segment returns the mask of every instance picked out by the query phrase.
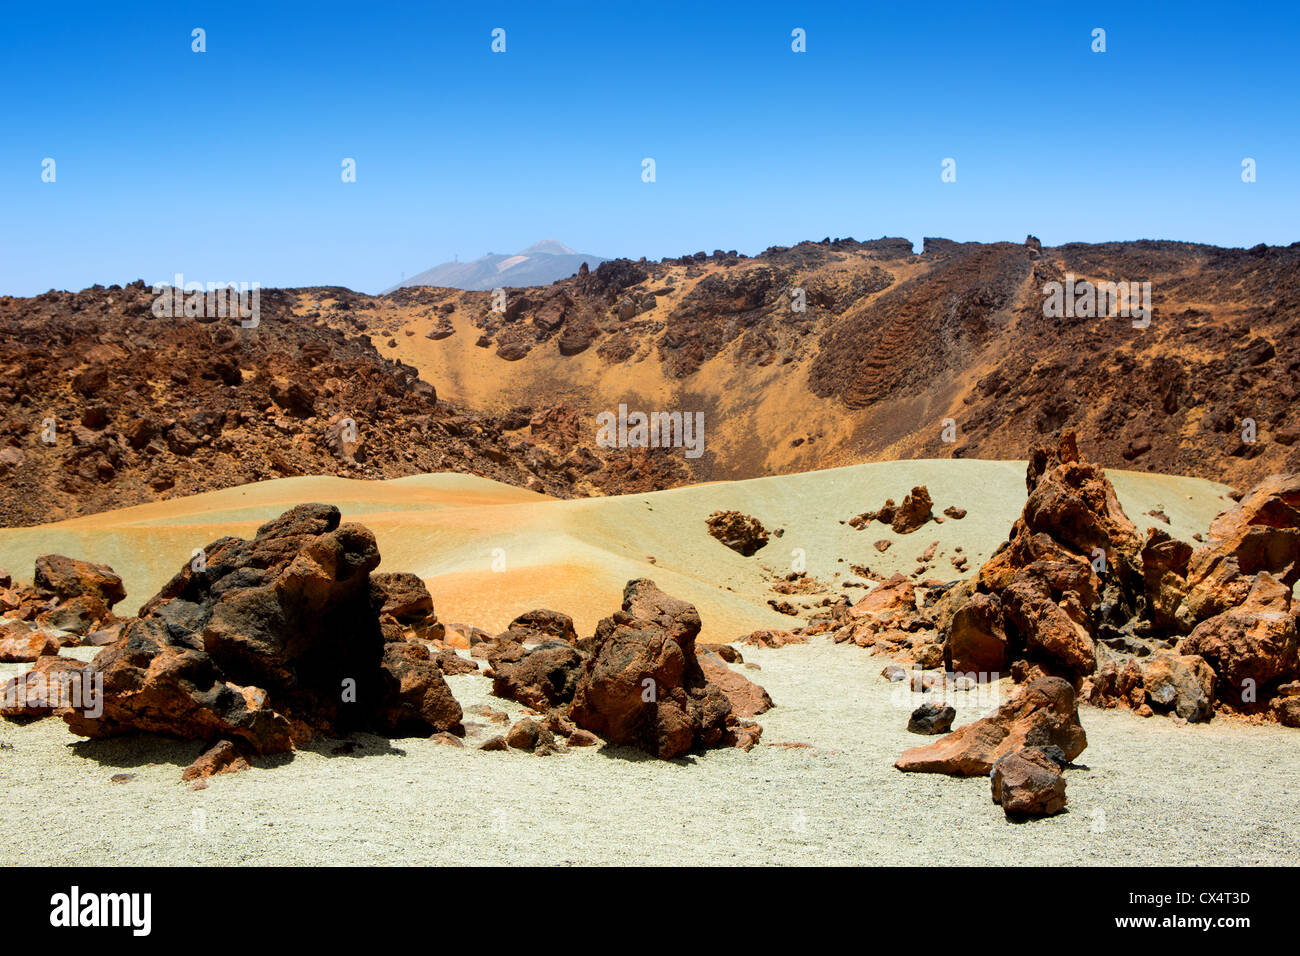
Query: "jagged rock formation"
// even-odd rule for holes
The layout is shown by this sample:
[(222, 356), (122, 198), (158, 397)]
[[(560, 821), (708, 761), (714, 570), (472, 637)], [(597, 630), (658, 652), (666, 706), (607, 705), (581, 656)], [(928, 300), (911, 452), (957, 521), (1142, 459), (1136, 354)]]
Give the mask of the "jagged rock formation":
[(69, 708), (61, 714), (74, 733), (95, 738), (140, 731), (213, 742), (224, 739), (253, 754), (283, 752), (306, 743), (318, 734), (338, 736), (357, 730), (423, 734), (460, 728), (461, 711), (425, 645), (386, 638), (382, 617), (396, 611), (391, 589), (372, 587), (371, 573), (381, 560), (372, 534), (361, 525), (341, 522), (337, 507), (305, 503), (260, 526), (254, 539), (222, 538), (204, 549), (204, 562), (188, 564), (126, 624), (117, 642), (103, 649), (86, 671), (103, 682), (102, 714)]

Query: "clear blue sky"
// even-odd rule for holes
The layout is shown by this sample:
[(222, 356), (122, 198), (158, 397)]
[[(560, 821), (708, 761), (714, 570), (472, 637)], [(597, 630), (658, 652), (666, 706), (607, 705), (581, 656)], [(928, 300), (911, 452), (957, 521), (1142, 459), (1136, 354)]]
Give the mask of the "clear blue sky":
[[(4, 3), (0, 42), (0, 294), (185, 276), (200, 281), (259, 281), (265, 286), (336, 284), (372, 292), (445, 259), (516, 250), (547, 236), (594, 254), (656, 258), (718, 248), (747, 252), (827, 236), (1019, 240), (1032, 231), (1046, 243), (1165, 237), (1227, 245), (1288, 244), (1300, 238), (1300, 9), (1296, 3), (797, 3), (608, 3)], [(1242, 158), (1258, 161), (1258, 182), (1241, 183)], [(494, 27), (506, 28), (507, 53), (489, 50)], [(807, 53), (790, 52), (794, 27), (807, 30)], [(1107, 53), (1090, 52), (1094, 27), (1107, 30)], [(357, 160), (357, 183), (340, 182), (344, 157)], [(207, 53), (190, 52), (194, 27), (207, 31)], [(642, 158), (657, 160), (657, 182), (641, 182)], [(957, 160), (957, 182), (939, 181), (945, 157)], [(56, 160), (56, 183), (40, 181), (45, 157)]]

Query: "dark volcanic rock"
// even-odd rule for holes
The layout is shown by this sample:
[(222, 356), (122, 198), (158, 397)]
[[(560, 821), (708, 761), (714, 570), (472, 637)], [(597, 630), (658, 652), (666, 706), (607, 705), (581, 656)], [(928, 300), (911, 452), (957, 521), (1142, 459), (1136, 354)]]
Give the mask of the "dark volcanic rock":
[(138, 731), (202, 740), (229, 739), (253, 753), (284, 751), (309, 740), (316, 732), (338, 737), (354, 730), (377, 729), (426, 733), (458, 726), (461, 713), (423, 647), (401, 643), (386, 646), (376, 609), (372, 606), (370, 573), (380, 561), (372, 532), (358, 524), (341, 524), (337, 507), (306, 503), (261, 526), (252, 540), (225, 537), (204, 548), (205, 562), (191, 562), (141, 608), (140, 617), (127, 623), (116, 643), (103, 649), (91, 666), (104, 680), (104, 710), (98, 718), (74, 711), (64, 715), (71, 729), (82, 736), (102, 737)]
[(570, 711), (572, 722), (616, 745), (636, 747), (667, 760), (697, 749), (737, 743), (741, 727), (723, 690), (706, 680), (695, 654), (695, 639), (702, 625), (695, 607), (665, 594), (646, 578), (627, 583), (621, 610), (598, 623), (595, 652), (584, 666)]

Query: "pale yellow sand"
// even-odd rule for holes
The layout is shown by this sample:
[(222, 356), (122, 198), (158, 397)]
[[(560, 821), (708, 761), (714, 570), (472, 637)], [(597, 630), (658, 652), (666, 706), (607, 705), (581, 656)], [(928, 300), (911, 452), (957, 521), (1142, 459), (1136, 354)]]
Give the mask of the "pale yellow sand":
[[(302, 501), (337, 503), (347, 519), (361, 521), (376, 533), (385, 570), (415, 571), (428, 583), (440, 618), (499, 630), (525, 610), (546, 606), (572, 614), (580, 631), (590, 633), (598, 620), (618, 607), (626, 580), (645, 576), (700, 608), (706, 640), (724, 641), (760, 627), (789, 627), (796, 621), (767, 607), (772, 579), (790, 572), (801, 555), (808, 572), (835, 588), (853, 578), (849, 563), (865, 564), (880, 574), (911, 573), (929, 542), (938, 541), (942, 556), (923, 577), (958, 578), (948, 559), (960, 545), (974, 570), (1003, 539), (1025, 501), (1024, 463), (963, 460), (889, 462), (735, 482), (721, 482), (640, 495), (561, 501), (475, 477), (442, 474), (373, 483), (325, 476), (282, 479), (37, 527), (0, 530), (0, 566), (29, 581), (35, 555), (49, 551), (110, 564), (122, 575), (129, 595), (118, 612), (131, 614), (202, 547), (224, 534), (251, 535), (258, 524)], [(1220, 485), (1197, 479), (1111, 472), (1122, 503), (1140, 529), (1158, 523), (1144, 512), (1163, 505), (1175, 535), (1188, 538), (1229, 504)], [(903, 496), (916, 484), (928, 485), (937, 513), (950, 504), (967, 509), (967, 516), (900, 536), (878, 522), (859, 532), (844, 523), (851, 517)], [(750, 559), (735, 554), (707, 534), (705, 518), (716, 509), (745, 511), (782, 533)], [(871, 545), (882, 538), (894, 543), (882, 556)]]
[[(1055, 864), (1294, 864), (1300, 857), (1300, 787), (1293, 769), (1296, 730), (1214, 723), (1179, 727), (1164, 719), (1141, 720), (1127, 712), (1081, 711), (1091, 742), (1068, 777), (1069, 812), (1047, 820), (1012, 825), (989, 799), (988, 780), (900, 774), (891, 763), (902, 750), (924, 740), (904, 730), (912, 700), (877, 676), (885, 661), (860, 649), (822, 641), (775, 651), (743, 649), (763, 670), (745, 672), (765, 685), (779, 706), (761, 717), (765, 742), (748, 754), (728, 749), (676, 764), (591, 748), (548, 757), (456, 749), (421, 739), (386, 741), (372, 737), (352, 756), (330, 756), (330, 746), (213, 780), (197, 793), (178, 781), (181, 768), (199, 752), (199, 745), (146, 738), (76, 744), (61, 722), (43, 721), (23, 727), (0, 723), (0, 776), (0, 864), (562, 864)], [(517, 715), (519, 706), (488, 697), (489, 680), (469, 674), (450, 679), (454, 692), (466, 707), (482, 701)], [(782, 742), (811, 742), (808, 750), (770, 746)], [(125, 784), (108, 782), (118, 772), (137, 775)], [(964, 706), (958, 723), (978, 715)]]

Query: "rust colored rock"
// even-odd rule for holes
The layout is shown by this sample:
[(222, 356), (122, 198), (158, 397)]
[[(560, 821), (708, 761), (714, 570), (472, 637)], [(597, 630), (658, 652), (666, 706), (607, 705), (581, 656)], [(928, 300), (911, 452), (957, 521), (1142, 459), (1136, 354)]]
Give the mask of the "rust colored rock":
[(485, 751), (503, 751), (508, 750), (508, 744), (506, 738), (500, 735), (494, 735), (485, 741), (480, 745), (479, 749)]
[(520, 643), (537, 643), (553, 639), (571, 644), (578, 644), (578, 638), (572, 619), (569, 615), (548, 609), (536, 609), (520, 615), (510, 623), (508, 630)]
[(991, 771), (990, 778), (993, 801), (1001, 805), (1007, 817), (1012, 819), (1053, 815), (1062, 811), (1066, 805), (1066, 783), (1059, 763), (1047, 752), (1033, 746), (1021, 750), (1008, 753), (998, 759)]
[(740, 652), (729, 644), (697, 643), (697, 653), (701, 651), (709, 651), (716, 654), (721, 658), (728, 663), (744, 663), (743, 657)]
[(529, 718), (522, 718), (511, 727), (505, 738), (508, 745), (514, 748), (536, 753), (543, 751), (553, 752), (556, 748), (555, 736), (548, 728)]
[(960, 520), (964, 518), (967, 513), (966, 509), (959, 508), (955, 506), (948, 506), (943, 511), (944, 515), (955, 520)]
[(1240, 605), (1201, 622), (1179, 646), (1179, 653), (1203, 657), (1218, 676), (1217, 691), (1220, 699), (1236, 704), (1266, 701), (1278, 685), (1300, 676), (1296, 622), (1291, 609), (1291, 588), (1265, 571), (1256, 575), (1246, 598)]
[(752, 555), (768, 543), (768, 532), (757, 518), (735, 511), (715, 511), (708, 518), (706, 522), (709, 534), (731, 549), (747, 557)]
[(1020, 644), (1030, 656), (1050, 672), (1078, 678), (1093, 672), (1096, 666), (1095, 645), (1085, 626), (1079, 622), (1084, 613), (1081, 603), (1077, 605), (1074, 613), (1055, 601), (1047, 581), (1039, 575), (1022, 573), (1002, 592), (1001, 598), (1007, 624), (1018, 636)]
[(731, 703), (732, 713), (739, 717), (750, 718), (766, 712), (774, 706), (772, 699), (765, 689), (730, 668), (719, 655), (697, 646), (696, 657), (707, 681), (719, 687)]
[(463, 715), (462, 709), (445, 682), (442, 670), (425, 646), (412, 643), (390, 643), (383, 647), (382, 669), (388, 685), (384, 692), (385, 707), (379, 716), (378, 728), (391, 733), (408, 736), (423, 736), (438, 732), (459, 729)]
[(1022, 517), (1030, 533), (1046, 532), (1054, 539), (1083, 554), (1090, 554), (1094, 548), (1102, 548), (1113, 565), (1119, 557), (1136, 555), (1139, 545), (1136, 529), (1121, 507), (1113, 487), (1100, 467), (1083, 459), (1079, 452), (1075, 432), (1064, 432), (1055, 448), (1048, 445), (1036, 447), (1031, 453), (1026, 482), (1030, 493)]
[(790, 644), (798, 644), (807, 643), (808, 638), (801, 634), (787, 630), (766, 628), (752, 632), (737, 639), (737, 643), (760, 647), (773, 648), (780, 648)]
[(55, 554), (46, 554), (38, 557), (35, 562), (34, 584), (37, 589), (49, 592), (64, 600), (92, 594), (99, 598), (110, 608), (125, 597), (125, 590), (120, 577), (107, 565), (82, 561)]
[(1238, 505), (1218, 516), (1211, 525), (1206, 545), (1192, 553), (1186, 577), (1186, 597), (1177, 613), (1181, 624), (1186, 631), (1197, 623), (1242, 603), (1258, 573), (1266, 572), (1288, 587), (1300, 580), (1300, 475), (1275, 476), (1265, 479), (1242, 497)]
[(572, 702), (585, 658), (572, 644), (559, 640), (550, 640), (526, 650), (518, 660), (512, 662), (501, 659), (493, 660), (493, 695), (513, 700), (540, 711)]
[(37, 615), (36, 622), (43, 626), (84, 636), (115, 622), (116, 618), (99, 594), (87, 593), (59, 602), (56, 606)]
[(0, 663), (32, 663), (44, 655), (54, 655), (58, 653), (60, 645), (56, 637), (40, 628), (24, 622), (9, 621), (0, 624)]
[(1277, 697), (1270, 702), (1270, 712), (1277, 721), (1287, 727), (1300, 728), (1300, 697), (1291, 696), (1287, 697)]
[(1141, 552), (1141, 558), (1148, 619), (1161, 630), (1175, 630), (1179, 628), (1178, 610), (1186, 596), (1189, 564), (1194, 550), (1191, 545), (1170, 536), (1166, 531), (1150, 528)]
[(907, 750), (894, 764), (898, 769), (909, 772), (934, 772), (960, 776), (980, 776), (988, 774), (999, 757), (1024, 747), (1056, 745), (1071, 761), (1086, 748), (1086, 735), (1078, 719), (1073, 688), (1062, 678), (1044, 677), (1036, 679), (1021, 687), (991, 715), (965, 725), (932, 744)]
[(479, 667), (472, 660), (468, 660), (458, 654), (452, 648), (444, 648), (435, 652), (431, 652), (431, 658), (445, 676), (456, 675), (479, 672)]
[(1007, 665), (1007, 637), (1004, 629), (1002, 603), (995, 594), (975, 593), (952, 614), (944, 651), (950, 670), (963, 673), (1002, 673)]
[(1159, 712), (1170, 712), (1190, 722), (1208, 722), (1213, 716), (1216, 685), (1216, 676), (1210, 665), (1201, 657), (1194, 655), (1161, 654), (1141, 662), (1142, 684), (1148, 706)]
[(695, 639), (702, 623), (694, 606), (663, 593), (649, 579), (637, 579), (626, 584), (621, 610), (598, 623), (595, 652), (583, 667), (569, 715), (576, 724), (615, 745), (636, 747), (667, 760), (697, 749), (724, 744), (732, 705), (721, 689), (707, 681), (695, 655)]
[(421, 624), (435, 617), (433, 600), (422, 579), (415, 574), (404, 572), (385, 572), (371, 575), (370, 582), (373, 599), (377, 603), (380, 614), (390, 615), (402, 625)]
[(851, 607), (849, 613), (851, 618), (856, 619), (866, 618), (881, 623), (887, 622), (916, 610), (915, 585), (903, 574), (895, 574), (884, 582), (878, 585)]
[(932, 509), (932, 501), (926, 487), (922, 485), (913, 488), (898, 507), (891, 520), (891, 526), (895, 533), (908, 534), (917, 530), (933, 518)]
[(182, 771), (181, 781), (187, 782), (210, 777), (217, 774), (233, 773), (251, 769), (251, 765), (235, 744), (228, 740), (221, 740), (208, 749), (191, 764)]
[(38, 657), (32, 669), (0, 685), (0, 716), (7, 718), (34, 718), (50, 715), (69, 707), (95, 707), (94, 688), (82, 683), (82, 676), (87, 664), (77, 659), (52, 655)]

